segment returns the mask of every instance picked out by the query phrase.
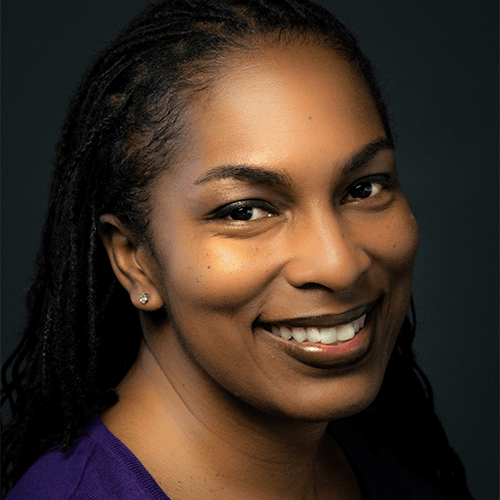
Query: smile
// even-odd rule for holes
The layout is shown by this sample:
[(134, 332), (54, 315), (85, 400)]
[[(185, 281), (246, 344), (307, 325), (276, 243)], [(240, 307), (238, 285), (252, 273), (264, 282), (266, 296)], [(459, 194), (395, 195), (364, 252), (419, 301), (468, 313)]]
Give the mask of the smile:
[(311, 327), (303, 327), (271, 326), (271, 331), (273, 335), (283, 338), (285, 340), (294, 340), (298, 342), (304, 342), (308, 341), (314, 343), (329, 345), (339, 345), (353, 338), (364, 326), (366, 318), (366, 313), (363, 316), (349, 323), (325, 328)]
[(376, 301), (359, 306), (343, 313), (327, 315), (264, 321), (256, 325), (256, 331), (260, 332), (264, 339), (268, 339), (279, 350), (304, 364), (319, 368), (333, 368), (356, 364), (366, 357), (371, 350), (374, 340), (374, 319), (371, 313)]

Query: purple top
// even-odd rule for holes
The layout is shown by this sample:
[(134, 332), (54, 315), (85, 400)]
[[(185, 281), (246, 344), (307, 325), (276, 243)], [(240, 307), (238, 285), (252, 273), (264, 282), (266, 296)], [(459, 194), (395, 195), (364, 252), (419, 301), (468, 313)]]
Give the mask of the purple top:
[[(89, 427), (76, 441), (74, 445), (68, 453), (62, 453), (57, 446), (38, 459), (21, 479), (8, 496), (7, 500), (144, 500), (170, 500), (153, 478), (128, 448), (109, 431), (97, 415)], [(443, 500), (442, 495), (432, 486), (426, 484), (400, 464), (388, 449), (375, 449), (343, 420), (330, 423), (330, 430), (344, 450), (356, 475), (364, 500)]]
[(58, 447), (54, 448), (37, 460), (17, 484), (8, 496), (8, 500), (96, 500), (111, 499), (130, 500), (170, 500), (153, 478), (130, 450), (108, 430), (98, 415), (68, 453), (62, 453)]

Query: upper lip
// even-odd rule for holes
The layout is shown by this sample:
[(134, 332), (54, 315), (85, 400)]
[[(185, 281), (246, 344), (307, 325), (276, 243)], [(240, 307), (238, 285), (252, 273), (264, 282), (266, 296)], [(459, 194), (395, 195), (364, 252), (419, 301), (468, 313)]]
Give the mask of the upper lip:
[(349, 323), (359, 318), (368, 312), (374, 305), (375, 301), (366, 303), (344, 312), (335, 314), (329, 314), (312, 316), (291, 318), (267, 321), (259, 321), (260, 324), (265, 325), (271, 325), (277, 327), (284, 326), (302, 328), (314, 327), (319, 328), (326, 328)]

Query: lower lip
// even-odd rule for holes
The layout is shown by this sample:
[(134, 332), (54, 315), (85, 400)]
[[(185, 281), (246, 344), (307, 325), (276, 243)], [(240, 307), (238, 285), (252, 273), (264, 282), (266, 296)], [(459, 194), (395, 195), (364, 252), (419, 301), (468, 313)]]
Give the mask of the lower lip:
[(333, 368), (346, 366), (356, 364), (368, 355), (373, 345), (373, 336), (369, 334), (369, 330), (366, 326), (350, 340), (346, 341), (339, 345), (329, 345), (317, 343), (292, 341), (283, 339), (274, 335), (269, 331), (259, 328), (258, 330), (276, 342), (276, 346), (284, 350), (286, 354), (307, 365), (319, 368)]

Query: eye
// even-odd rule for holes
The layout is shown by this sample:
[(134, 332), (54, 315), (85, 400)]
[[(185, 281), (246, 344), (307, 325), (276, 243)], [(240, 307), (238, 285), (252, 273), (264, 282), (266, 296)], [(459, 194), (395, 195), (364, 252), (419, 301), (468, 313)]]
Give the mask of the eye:
[(232, 220), (242, 221), (246, 221), (258, 219), (264, 217), (271, 217), (273, 214), (270, 213), (257, 207), (247, 206), (243, 206), (232, 210), (227, 217)]
[(360, 199), (367, 198), (374, 195), (378, 193), (382, 188), (380, 184), (375, 182), (369, 182), (365, 181), (356, 184), (356, 185), (349, 189), (348, 193), (352, 198), (356, 199)]
[(276, 210), (268, 203), (261, 200), (245, 200), (232, 203), (224, 206), (218, 209), (212, 214), (212, 218), (219, 219), (223, 219), (231, 221), (251, 221), (259, 219), (272, 217), (278, 214)]
[(356, 200), (360, 200), (372, 197), (376, 195), (386, 187), (391, 185), (393, 183), (392, 179), (386, 176), (378, 175), (380, 176), (373, 176), (358, 180), (349, 187), (344, 201)]

